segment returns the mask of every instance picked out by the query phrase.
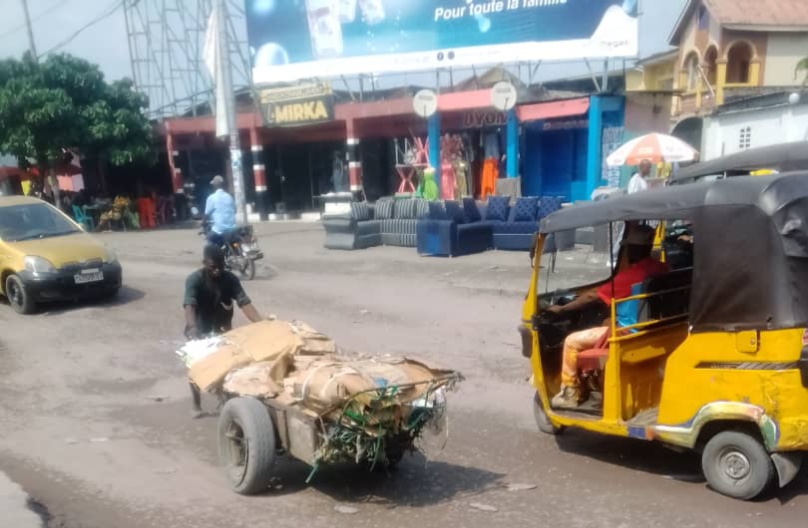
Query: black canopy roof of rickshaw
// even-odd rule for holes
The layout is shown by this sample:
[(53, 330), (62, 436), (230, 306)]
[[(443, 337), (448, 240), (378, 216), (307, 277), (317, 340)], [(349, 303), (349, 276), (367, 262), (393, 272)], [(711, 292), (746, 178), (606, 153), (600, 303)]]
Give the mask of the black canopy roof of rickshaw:
[(582, 203), (556, 212), (544, 218), (541, 223), (541, 233), (549, 233), (624, 221), (691, 219), (701, 210), (722, 206), (744, 206), (757, 208), (767, 216), (771, 216), (794, 201), (808, 195), (808, 171), (764, 176), (748, 176), (653, 189), (644, 192), (620, 196), (600, 201)]
[(699, 178), (712, 175), (731, 175), (738, 172), (749, 172), (762, 169), (771, 169), (783, 172), (808, 169), (808, 141), (800, 141), (780, 144), (750, 149), (712, 160), (699, 163), (676, 171), (670, 178), (671, 183), (680, 183), (691, 182)]
[(541, 232), (545, 234), (621, 221), (689, 219), (693, 224), (694, 242), (694, 258), (690, 316), (693, 331), (791, 328), (808, 326), (808, 171), (769, 176), (744, 177), (674, 186), (578, 205), (553, 213), (541, 222)]

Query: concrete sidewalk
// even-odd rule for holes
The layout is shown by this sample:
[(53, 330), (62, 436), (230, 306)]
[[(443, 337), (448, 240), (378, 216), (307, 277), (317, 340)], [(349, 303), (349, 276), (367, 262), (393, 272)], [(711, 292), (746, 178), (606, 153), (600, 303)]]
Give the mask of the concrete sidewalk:
[(5, 474), (0, 473), (0, 512), (5, 512), (3, 515), (3, 526), (10, 528), (45, 528), (41, 518), (28, 507), (29, 498), (25, 491), (17, 484), (9, 479)]

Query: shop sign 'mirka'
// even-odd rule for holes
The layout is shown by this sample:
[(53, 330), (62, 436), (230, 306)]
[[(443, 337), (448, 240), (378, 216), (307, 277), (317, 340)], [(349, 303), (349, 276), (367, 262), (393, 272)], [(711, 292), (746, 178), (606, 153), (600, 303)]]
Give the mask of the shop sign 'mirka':
[(307, 122), (328, 120), (330, 117), (323, 100), (313, 100), (311, 101), (281, 104), (274, 105), (273, 117), (273, 121), (278, 124)]

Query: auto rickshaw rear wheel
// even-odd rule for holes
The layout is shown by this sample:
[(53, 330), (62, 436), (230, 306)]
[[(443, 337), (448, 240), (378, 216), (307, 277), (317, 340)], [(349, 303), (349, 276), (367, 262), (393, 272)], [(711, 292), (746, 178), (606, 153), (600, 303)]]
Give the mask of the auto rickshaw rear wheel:
[(565, 428), (563, 427), (557, 427), (552, 424), (546, 414), (543, 407), (539, 394), (535, 392), (533, 407), (534, 417), (539, 430), (543, 433), (550, 435), (555, 436), (563, 432)]
[(708, 484), (716, 491), (724, 495), (741, 500), (751, 500), (757, 497), (767, 489), (774, 479), (775, 471), (772, 460), (762, 443), (750, 434), (737, 431), (724, 431), (714, 436), (707, 442), (702, 455), (702, 469)]

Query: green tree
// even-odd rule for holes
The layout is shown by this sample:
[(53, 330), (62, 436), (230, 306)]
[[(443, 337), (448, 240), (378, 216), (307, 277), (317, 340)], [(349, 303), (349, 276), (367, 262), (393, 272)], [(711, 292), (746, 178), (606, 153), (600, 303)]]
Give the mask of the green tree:
[(97, 160), (103, 178), (103, 169), (107, 163), (118, 166), (133, 162), (155, 163), (153, 130), (143, 111), (149, 105), (146, 97), (134, 91), (130, 80), (107, 83), (98, 67), (84, 60), (65, 54), (50, 56), (40, 63), (27, 54), (22, 59), (0, 61), (0, 150), (23, 160), (30, 160), (38, 166), (40, 175), (52, 174), (54, 165), (62, 159), (66, 149), (78, 150), (84, 157)]
[(808, 56), (799, 61), (795, 69), (795, 79), (798, 79), (801, 74), (803, 76), (803, 80), (802, 85), (808, 85)]

